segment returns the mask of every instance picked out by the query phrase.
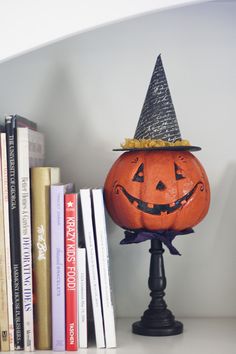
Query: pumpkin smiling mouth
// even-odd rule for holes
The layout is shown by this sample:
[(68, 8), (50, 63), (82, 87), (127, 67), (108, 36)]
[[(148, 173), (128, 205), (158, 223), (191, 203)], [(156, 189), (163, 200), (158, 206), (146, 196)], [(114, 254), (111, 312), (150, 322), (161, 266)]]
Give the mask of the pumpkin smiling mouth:
[(204, 183), (199, 181), (189, 192), (182, 197), (177, 200), (176, 201), (169, 204), (154, 204), (146, 202), (143, 201), (129, 194), (123, 186), (118, 184), (115, 187), (117, 195), (120, 191), (120, 189), (132, 205), (134, 205), (136, 208), (145, 213), (156, 215), (162, 215), (160, 214), (165, 213), (169, 214), (172, 213), (178, 209), (183, 207), (186, 203), (192, 196), (196, 190), (198, 185), (202, 186), (201, 187), (200, 190), (203, 191), (204, 189)]

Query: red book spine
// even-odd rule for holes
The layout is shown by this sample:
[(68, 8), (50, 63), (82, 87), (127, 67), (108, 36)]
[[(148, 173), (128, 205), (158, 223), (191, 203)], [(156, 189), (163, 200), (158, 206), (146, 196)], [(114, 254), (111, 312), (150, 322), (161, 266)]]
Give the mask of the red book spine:
[(77, 316), (78, 312), (77, 297), (77, 257), (78, 221), (77, 209), (78, 205), (78, 199), (76, 193), (69, 194), (65, 194), (65, 259), (66, 299), (66, 351), (74, 351), (78, 350), (78, 320)]

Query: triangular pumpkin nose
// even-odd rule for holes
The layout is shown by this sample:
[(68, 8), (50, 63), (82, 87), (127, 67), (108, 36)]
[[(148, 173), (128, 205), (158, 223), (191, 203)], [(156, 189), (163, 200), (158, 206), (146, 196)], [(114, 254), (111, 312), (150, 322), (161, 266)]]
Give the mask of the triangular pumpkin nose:
[(161, 190), (165, 190), (166, 188), (165, 184), (161, 181), (160, 180), (156, 186), (156, 189)]

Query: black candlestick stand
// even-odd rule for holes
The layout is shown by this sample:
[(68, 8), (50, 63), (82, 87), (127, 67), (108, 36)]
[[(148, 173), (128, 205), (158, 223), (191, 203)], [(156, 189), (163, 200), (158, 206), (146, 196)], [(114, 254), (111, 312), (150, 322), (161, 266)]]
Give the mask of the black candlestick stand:
[(166, 303), (164, 299), (166, 284), (166, 280), (164, 267), (163, 252), (162, 242), (156, 239), (151, 240), (151, 248), (149, 251), (151, 254), (150, 268), (148, 285), (149, 285), (151, 300), (149, 307), (144, 313), (140, 321), (133, 323), (132, 328), (133, 333), (146, 336), (168, 336), (175, 335), (179, 334), (183, 332), (183, 324), (180, 322), (175, 320), (175, 318), (171, 312), (167, 307)]

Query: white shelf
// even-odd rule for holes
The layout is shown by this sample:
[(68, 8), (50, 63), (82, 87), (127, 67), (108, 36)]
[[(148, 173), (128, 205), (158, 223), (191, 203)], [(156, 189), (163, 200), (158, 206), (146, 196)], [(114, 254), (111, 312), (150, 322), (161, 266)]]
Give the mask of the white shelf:
[[(116, 354), (126, 354), (130, 353), (141, 354), (151, 354), (155, 353), (160, 354), (201, 354), (221, 354), (225, 353), (230, 354), (235, 354), (236, 350), (236, 319), (224, 318), (214, 318), (210, 319), (204, 318), (193, 318), (177, 319), (182, 321), (184, 325), (184, 333), (180, 335), (168, 337), (148, 337), (136, 335), (131, 333), (131, 325), (136, 319), (119, 319), (117, 322), (118, 348), (116, 350)], [(93, 352), (96, 350), (89, 349), (88, 354)]]
[[(148, 337), (136, 335), (131, 332), (131, 324), (138, 319), (125, 318), (117, 320), (117, 349), (98, 349), (93, 346), (86, 349), (79, 349), (79, 353), (89, 354), (98, 353), (125, 354), (133, 353), (138, 354), (151, 354), (155, 353), (160, 354), (222, 354), (235, 354), (236, 350), (236, 319), (230, 318), (190, 318), (180, 319), (184, 325), (184, 333), (180, 335), (167, 337)], [(53, 351), (40, 351), (44, 354), (51, 354)]]

